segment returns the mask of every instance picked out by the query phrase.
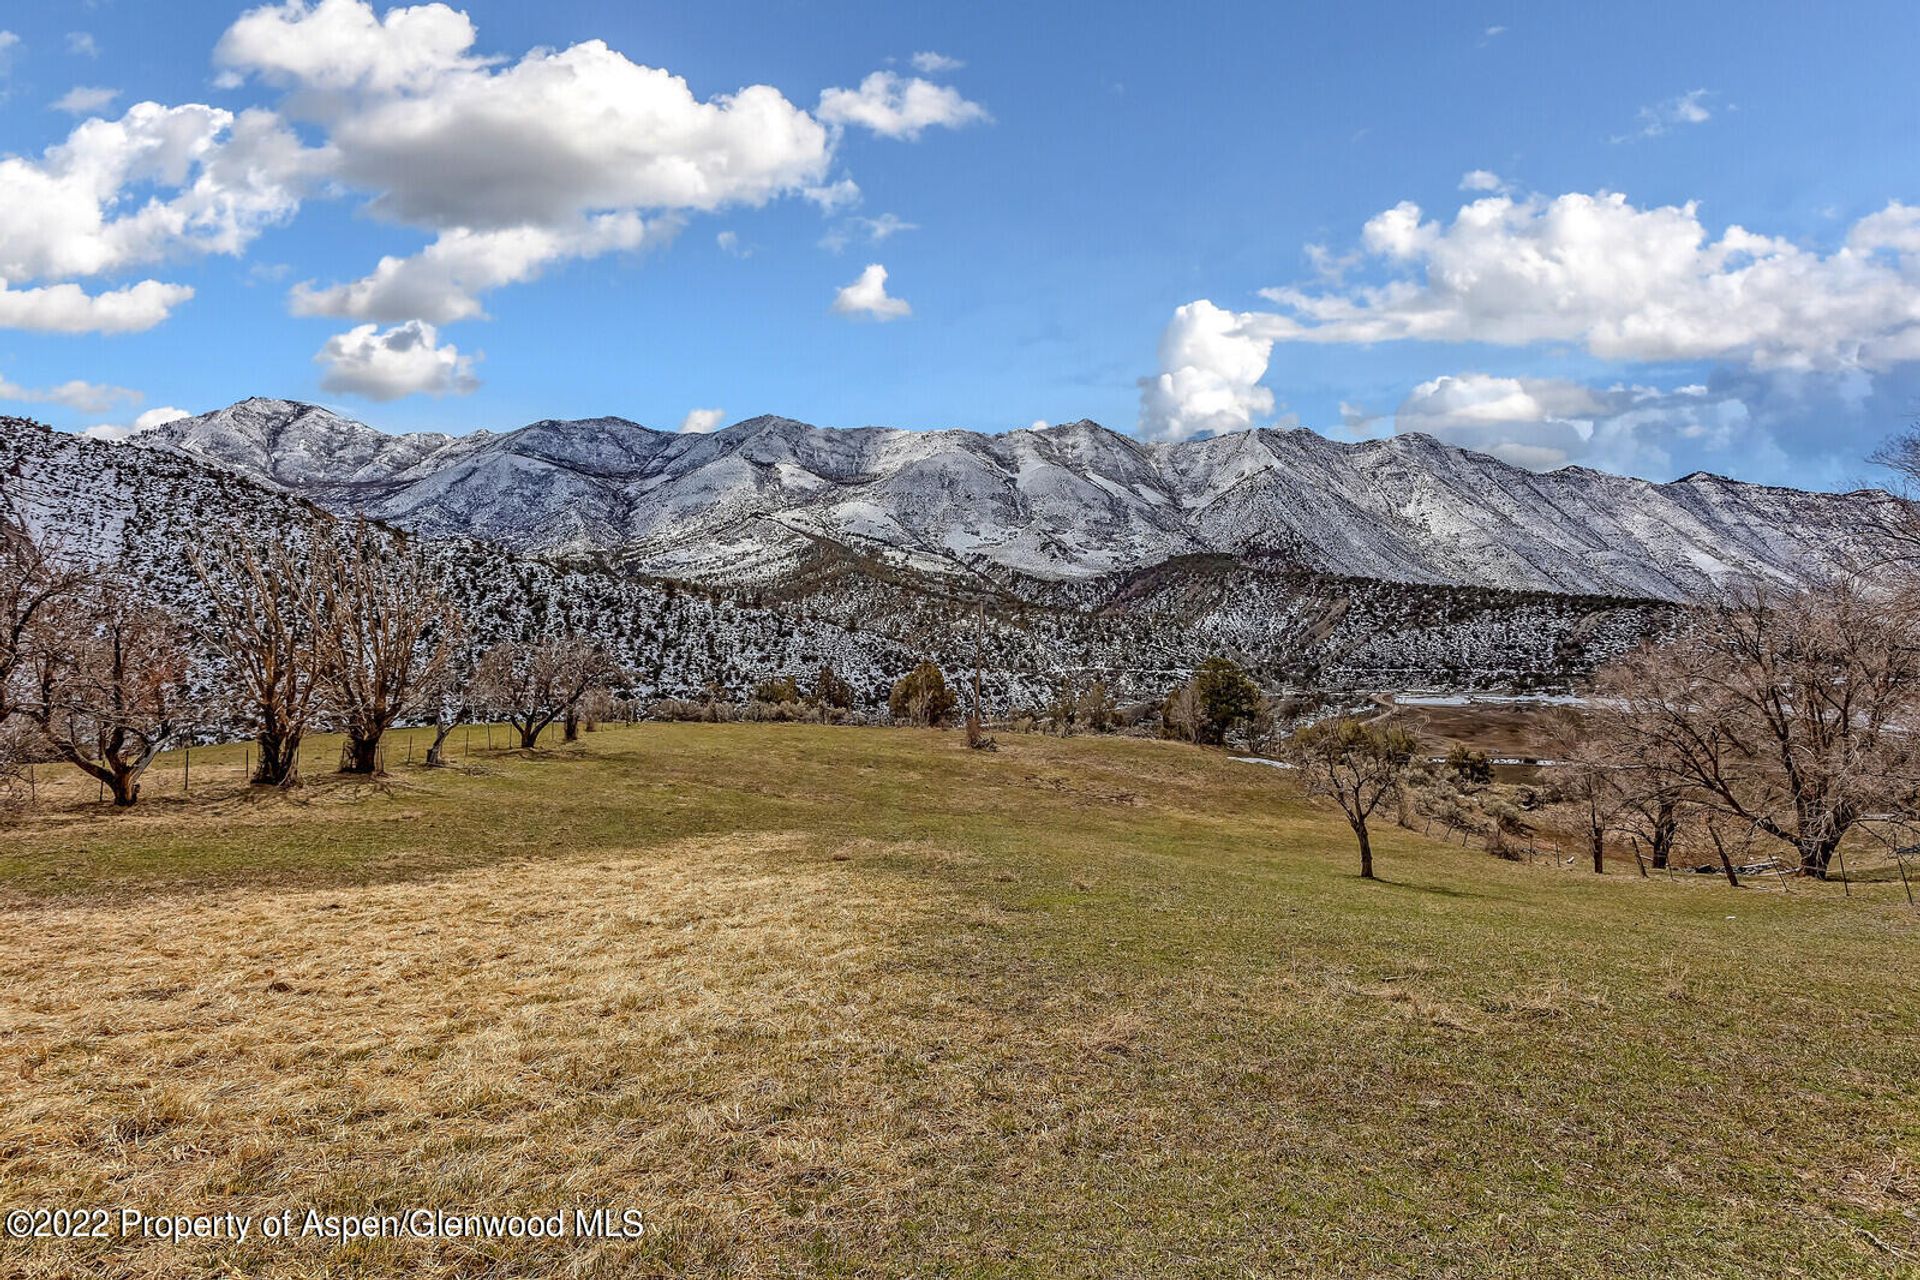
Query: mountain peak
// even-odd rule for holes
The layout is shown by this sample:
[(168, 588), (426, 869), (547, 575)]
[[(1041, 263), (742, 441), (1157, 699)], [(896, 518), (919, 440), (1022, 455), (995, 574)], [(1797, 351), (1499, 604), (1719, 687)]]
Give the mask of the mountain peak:
[(389, 435), (310, 405), (259, 398), (158, 429), (149, 443), (194, 455), (344, 510), (360, 510), (428, 536), (475, 536), (523, 551), (608, 550), (647, 573), (707, 580), (770, 580), (797, 561), (814, 539), (938, 554), (1032, 578), (1079, 581), (1199, 554), (1276, 559), (1347, 578), (1605, 596), (1682, 599), (1703, 593), (1730, 574), (1792, 581), (1852, 552), (1871, 553), (1899, 513), (1885, 496), (1813, 494), (1697, 477), (1669, 487), (1605, 476), (1572, 469), (1537, 474), (1414, 432), (1377, 441), (1339, 442), (1305, 429), (1260, 430), (1151, 446), (1087, 420), (1007, 433), (822, 428), (777, 415), (757, 415), (710, 434), (661, 433), (620, 417), (541, 421), (502, 435)]

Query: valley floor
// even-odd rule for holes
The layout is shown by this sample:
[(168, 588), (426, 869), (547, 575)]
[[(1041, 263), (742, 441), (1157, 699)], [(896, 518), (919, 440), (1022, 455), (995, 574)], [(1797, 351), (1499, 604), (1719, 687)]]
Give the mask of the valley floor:
[(969, 753), (958, 734), (754, 725), (640, 725), (530, 755), (476, 749), (443, 772), (401, 763), (380, 783), (326, 777), (316, 743), (312, 785), (289, 796), (248, 792), (235, 747), (162, 762), (136, 812), (106, 815), (69, 779), (42, 779), (42, 807), (0, 831), (0, 1205), (249, 1213), (640, 1209), (648, 1226), (639, 1242), (0, 1243), (1, 1271), (22, 1275), (1461, 1276), (1915, 1275), (1920, 1259), (1920, 923), (1895, 884), (1762, 889), (1546, 872), (1384, 827), (1375, 838), (1382, 883), (1359, 882), (1345, 824), (1295, 795), (1289, 775), (1160, 741), (1003, 737), (998, 753)]

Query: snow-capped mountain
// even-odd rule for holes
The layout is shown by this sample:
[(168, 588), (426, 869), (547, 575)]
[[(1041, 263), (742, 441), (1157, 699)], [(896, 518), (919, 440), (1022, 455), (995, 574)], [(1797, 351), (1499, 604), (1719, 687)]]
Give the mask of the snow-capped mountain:
[[(584, 564), (546, 562), (467, 538), (427, 544), (428, 561), (448, 599), (462, 611), (474, 654), (500, 640), (572, 631), (601, 639), (631, 676), (627, 689), (641, 696), (698, 697), (711, 683), (736, 693), (775, 673), (807, 674), (831, 663), (865, 703), (884, 702), (890, 682), (910, 665), (915, 655), (890, 638), (835, 622)], [(24, 420), (0, 417), (0, 500), (63, 555), (121, 567), (131, 580), (193, 625), (212, 616), (191, 556), (215, 538), (237, 537), (259, 546), (305, 539), (320, 514), (307, 500), (252, 482), (236, 482), (229, 472), (171, 452), (141, 450), (60, 433)]]
[(1087, 421), (991, 436), (961, 430), (825, 429), (778, 417), (757, 417), (705, 436), (659, 432), (620, 418), (544, 421), (503, 433), (393, 435), (298, 402), (254, 399), (136, 436), (139, 446), (175, 450), (340, 510), (354, 509), (429, 536), (473, 536), (525, 552), (607, 551), (639, 571), (699, 581), (764, 583), (786, 577), (817, 542), (893, 552), (925, 569), (973, 569), (1044, 582), (1094, 580), (1200, 554), (1279, 560), (1316, 573), (1380, 581), (1668, 600), (1692, 599), (1734, 576), (1796, 579), (1852, 558), (1872, 559), (1902, 510), (1879, 490), (1833, 495), (1742, 483), (1700, 473), (1664, 485), (1575, 467), (1537, 474), (1418, 435), (1344, 444), (1305, 430), (1263, 430), (1173, 444), (1147, 445)]
[[(449, 536), (424, 545), (445, 590), (465, 614), (473, 647), (565, 629), (601, 637), (631, 674), (630, 692), (683, 697), (717, 686), (737, 697), (766, 676), (810, 674), (830, 662), (870, 706), (884, 704), (888, 686), (920, 657), (933, 657), (954, 677), (983, 660), (988, 707), (999, 710), (1039, 705), (1058, 681), (1103, 679), (1120, 698), (1156, 699), (1208, 655), (1232, 655), (1274, 683), (1318, 687), (1563, 685), (1666, 625), (1667, 608), (1642, 601), (1359, 580), (1312, 573), (1278, 556), (1210, 554), (1075, 579), (910, 572), (881, 544), (807, 540), (778, 579), (735, 585), (676, 584), (638, 575), (604, 555), (529, 555), (478, 539)], [(314, 412), (296, 449), (284, 424), (213, 423), (198, 439), (224, 438), (237, 462), (214, 467), (177, 448), (137, 448), (66, 435), (24, 420), (0, 417), (0, 499), (68, 554), (120, 565), (145, 590), (190, 621), (209, 616), (190, 555), (216, 537), (240, 537), (256, 545), (306, 538), (319, 512), (309, 500), (253, 478), (296, 456), (330, 480), (307, 491), (343, 493), (383, 445)]]

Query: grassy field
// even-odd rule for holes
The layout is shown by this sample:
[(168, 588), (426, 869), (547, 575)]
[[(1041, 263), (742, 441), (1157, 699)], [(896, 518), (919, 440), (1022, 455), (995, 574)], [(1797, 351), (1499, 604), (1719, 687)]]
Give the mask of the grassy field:
[(1920, 1275), (1920, 921), (1893, 884), (1765, 889), (1547, 871), (1388, 829), (1375, 838), (1382, 883), (1359, 882), (1345, 825), (1294, 794), (1287, 775), (1172, 743), (1004, 737), (997, 753), (968, 753), (957, 734), (789, 726), (643, 725), (538, 754), (476, 752), (449, 771), (410, 768), (399, 743), (380, 783), (324, 777), (295, 795), (248, 793), (236, 748), (195, 751), (189, 796), (176, 758), (159, 765), (136, 812), (105, 814), (72, 779), (41, 778), (42, 804), (0, 837), (0, 1206), (136, 1206), (151, 1212), (641, 1209), (649, 1226), (639, 1242), (0, 1243), (0, 1272), (25, 1275), (1603, 1276)]

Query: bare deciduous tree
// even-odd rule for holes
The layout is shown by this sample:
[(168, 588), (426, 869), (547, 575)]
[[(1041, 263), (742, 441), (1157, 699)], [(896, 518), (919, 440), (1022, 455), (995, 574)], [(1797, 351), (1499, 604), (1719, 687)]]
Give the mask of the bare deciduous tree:
[(91, 570), (43, 544), (14, 509), (11, 495), (0, 494), (0, 617), (0, 787), (12, 790), (29, 770), (39, 736), (27, 712), (33, 702), (32, 665), (35, 630), (45, 626), (59, 610), (71, 604), (93, 575)]
[(117, 807), (131, 806), (138, 798), (142, 773), (185, 727), (188, 715), (188, 647), (182, 630), (165, 611), (139, 600), (129, 584), (98, 577), (60, 608), (43, 617), (32, 632), (33, 701), (27, 711), (46, 743), (62, 758), (105, 785)]
[(1313, 723), (1294, 734), (1289, 744), (1289, 755), (1299, 769), (1309, 794), (1330, 795), (1338, 801), (1359, 843), (1362, 878), (1374, 878), (1368, 821), (1380, 803), (1394, 793), (1420, 745), (1414, 734), (1398, 726), (1347, 718)]
[(23, 521), (9, 509), (0, 512), (0, 722), (13, 713), (18, 678), (25, 675), (33, 652), (32, 638), (33, 630), (64, 602), (71, 601), (92, 578), (92, 571), (42, 544)]
[(1720, 603), (1695, 610), (1679, 634), (1629, 656), (1601, 673), (1597, 689), (1617, 720), (1619, 751), (1656, 777), (1675, 800), (1695, 804), (1793, 846), (1804, 874), (1825, 879), (1835, 849), (1859, 817), (1876, 809), (1908, 805), (1916, 792), (1920, 745), (1913, 732), (1920, 701), (1920, 633), (1906, 592), (1890, 593), (1850, 578), (1799, 591), (1744, 589)]
[(380, 740), (397, 720), (422, 708), (438, 688), (439, 677), (451, 658), (459, 637), (460, 618), (444, 599), (426, 567), (404, 543), (385, 539), (363, 519), (337, 544), (316, 549), (316, 639), (330, 712), (344, 736), (341, 771), (368, 775), (378, 768)]
[(1552, 777), (1559, 796), (1579, 807), (1594, 874), (1604, 874), (1605, 838), (1629, 803), (1641, 778), (1629, 776), (1622, 766), (1616, 736), (1600, 733), (1592, 720), (1566, 709), (1550, 713), (1546, 736), (1556, 764)]
[(532, 749), (547, 726), (568, 715), (588, 691), (607, 682), (618, 672), (603, 645), (570, 634), (532, 643), (505, 640), (487, 651), (477, 664), (473, 682), (476, 702), (501, 715), (519, 732), (522, 748)]
[(331, 533), (324, 526), (308, 529), (305, 547), (274, 544), (263, 553), (237, 540), (216, 544), (209, 554), (194, 554), (192, 564), (211, 601), (214, 614), (213, 640), (227, 659), (237, 713), (249, 723), (259, 750), (252, 782), (289, 788), (299, 784), (299, 746), (317, 711), (326, 681), (319, 631), (325, 609), (325, 575), (312, 548), (324, 546)]

